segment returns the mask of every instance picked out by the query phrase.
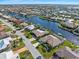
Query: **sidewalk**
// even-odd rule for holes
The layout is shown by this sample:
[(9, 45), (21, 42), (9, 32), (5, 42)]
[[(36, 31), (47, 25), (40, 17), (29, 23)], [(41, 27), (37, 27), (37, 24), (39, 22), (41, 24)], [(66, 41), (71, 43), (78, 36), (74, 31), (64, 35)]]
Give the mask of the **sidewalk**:
[(38, 42), (32, 45), (35, 47), (36, 47), (41, 44)]
[(24, 51), (25, 51), (29, 50), (25, 47), (22, 48), (16, 51), (13, 52), (15, 53), (20, 53)]

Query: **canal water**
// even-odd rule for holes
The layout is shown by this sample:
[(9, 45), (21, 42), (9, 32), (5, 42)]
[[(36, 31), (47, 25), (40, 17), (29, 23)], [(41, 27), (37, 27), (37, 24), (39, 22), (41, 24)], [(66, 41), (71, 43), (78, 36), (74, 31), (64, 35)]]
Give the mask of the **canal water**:
[(32, 23), (40, 25), (54, 32), (55, 34), (60, 35), (60, 34), (64, 36), (64, 38), (65, 38), (70, 41), (76, 44), (77, 45), (79, 45), (79, 36), (76, 35), (72, 33), (58, 27), (59, 23), (55, 22), (51, 22), (47, 20), (40, 19), (38, 16), (34, 16), (29, 18), (25, 18), (22, 16), (14, 13), (11, 13), (7, 15), (13, 16), (18, 18), (23, 19), (26, 21), (32, 22)]

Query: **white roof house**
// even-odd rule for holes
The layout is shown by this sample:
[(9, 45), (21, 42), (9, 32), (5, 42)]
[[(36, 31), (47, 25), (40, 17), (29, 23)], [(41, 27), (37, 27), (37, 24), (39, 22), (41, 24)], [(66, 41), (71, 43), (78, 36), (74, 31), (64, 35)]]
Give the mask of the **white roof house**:
[(8, 45), (11, 43), (9, 42), (13, 39), (10, 37), (2, 39), (0, 41), (0, 50), (5, 49), (7, 46)]
[(64, 23), (65, 25), (70, 28), (75, 28), (76, 26), (73, 19), (69, 19), (65, 22)]
[(36, 27), (34, 25), (30, 25), (28, 26), (27, 27), (28, 30), (32, 30)]
[(17, 53), (15, 54), (14, 55), (13, 51), (8, 51), (6, 52), (0, 53), (0, 59), (20, 59), (18, 54)]
[(8, 19), (12, 17), (5, 15), (3, 15), (3, 16), (3, 17)]
[(4, 14), (0, 13), (0, 17), (1, 16)]
[(43, 30), (38, 29), (36, 30), (31, 31), (38, 37), (42, 36), (49, 33), (47, 32), (49, 31), (45, 31)]

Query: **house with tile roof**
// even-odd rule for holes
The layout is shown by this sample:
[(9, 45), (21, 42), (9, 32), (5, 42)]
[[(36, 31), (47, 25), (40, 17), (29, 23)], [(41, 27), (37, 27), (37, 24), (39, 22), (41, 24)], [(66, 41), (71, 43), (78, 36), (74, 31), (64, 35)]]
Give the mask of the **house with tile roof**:
[(54, 57), (51, 59), (55, 59), (55, 57), (56, 56), (57, 58), (58, 56), (58, 59), (60, 58), (71, 59), (79, 59), (79, 51), (74, 51), (70, 48), (66, 46), (63, 48), (58, 50), (55, 55), (55, 56), (52, 56)]
[(41, 37), (41, 41), (44, 43), (47, 43), (53, 47), (55, 47), (63, 43), (63, 40), (61, 40), (58, 38), (52, 35), (48, 35), (46, 36), (42, 38)]

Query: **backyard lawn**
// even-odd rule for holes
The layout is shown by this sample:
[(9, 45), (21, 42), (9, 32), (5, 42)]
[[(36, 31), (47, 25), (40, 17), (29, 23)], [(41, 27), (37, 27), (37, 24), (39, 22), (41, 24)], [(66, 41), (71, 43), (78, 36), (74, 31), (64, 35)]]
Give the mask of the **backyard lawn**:
[(20, 55), (20, 59), (34, 59), (29, 51), (25, 51), (19, 54)]
[(22, 39), (18, 39), (20, 40), (15, 40), (12, 45), (13, 52), (14, 51), (15, 51), (25, 46), (24, 41), (23, 43)]
[(26, 37), (30, 39), (32, 38), (31, 31), (25, 31), (23, 32)]

